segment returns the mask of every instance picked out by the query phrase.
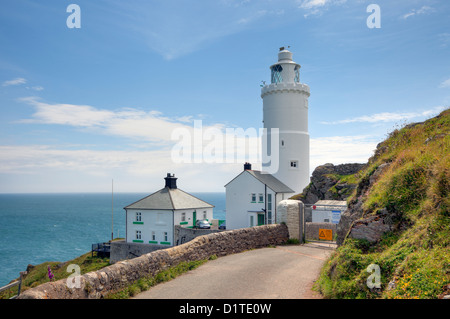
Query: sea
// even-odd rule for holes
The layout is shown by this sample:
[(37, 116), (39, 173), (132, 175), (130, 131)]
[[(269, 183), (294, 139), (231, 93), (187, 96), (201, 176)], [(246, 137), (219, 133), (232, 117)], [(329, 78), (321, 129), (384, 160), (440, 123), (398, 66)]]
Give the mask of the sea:
[[(36, 194), (0, 194), (0, 286), (4, 286), (14, 279), (19, 278), (19, 271), (25, 271), (29, 264), (35, 265), (49, 261), (65, 262), (91, 251), (92, 244), (106, 242), (111, 239), (112, 232), (114, 238), (125, 238), (125, 212), (124, 207), (150, 194), (147, 193), (74, 193)], [(226, 219), (225, 206), (225, 193), (204, 192), (191, 194), (215, 206), (213, 212), (214, 219)]]

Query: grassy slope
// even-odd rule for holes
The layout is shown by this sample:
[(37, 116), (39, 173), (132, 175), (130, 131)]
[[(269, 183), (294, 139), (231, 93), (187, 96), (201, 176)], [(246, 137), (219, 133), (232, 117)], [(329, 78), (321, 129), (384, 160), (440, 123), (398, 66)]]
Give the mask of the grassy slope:
[[(64, 278), (68, 278), (69, 276), (74, 274), (74, 271), (70, 272), (67, 271), (67, 267), (72, 264), (78, 265), (80, 268), (80, 273), (83, 274), (103, 268), (109, 265), (109, 259), (107, 258), (91, 257), (91, 252), (90, 252), (64, 263), (58, 262), (46, 262), (36, 265), (29, 270), (27, 275), (24, 278), (22, 286), (22, 292), (29, 289), (50, 281), (48, 275), (48, 266), (50, 266), (51, 271), (54, 276), (52, 281), (56, 281)], [(8, 291), (4, 292), (0, 295), (0, 299), (4, 299), (16, 294), (17, 292), (17, 286)]]
[[(393, 231), (385, 234), (379, 242), (374, 244), (364, 241), (347, 238), (343, 244), (326, 263), (315, 287), (327, 298), (437, 298), (444, 293), (449, 293), (445, 288), (450, 282), (450, 201), (449, 197), (450, 187), (450, 108), (436, 117), (422, 123), (407, 126), (400, 130), (395, 130), (377, 149), (376, 153), (369, 161), (367, 168), (360, 175), (360, 181), (367, 180), (380, 164), (389, 163), (388, 167), (365, 195), (363, 204), (364, 218), (384, 208), (396, 218), (399, 226)], [(366, 270), (370, 264), (380, 265), (381, 275), (381, 288), (370, 290), (365, 282), (370, 274)], [(356, 191), (348, 201), (355, 200)]]

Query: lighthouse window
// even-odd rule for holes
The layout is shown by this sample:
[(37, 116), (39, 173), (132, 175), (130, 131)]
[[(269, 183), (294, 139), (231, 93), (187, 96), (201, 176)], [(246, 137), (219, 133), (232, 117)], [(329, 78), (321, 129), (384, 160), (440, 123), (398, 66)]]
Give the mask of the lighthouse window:
[(298, 82), (299, 84), (300, 80), (300, 67), (297, 65), (294, 70), (295, 74), (294, 82)]
[(283, 69), (281, 65), (276, 65), (271, 68), (271, 83), (280, 83), (282, 82), (282, 78), (281, 73)]
[(298, 164), (298, 161), (290, 161), (290, 167), (293, 168), (297, 168)]

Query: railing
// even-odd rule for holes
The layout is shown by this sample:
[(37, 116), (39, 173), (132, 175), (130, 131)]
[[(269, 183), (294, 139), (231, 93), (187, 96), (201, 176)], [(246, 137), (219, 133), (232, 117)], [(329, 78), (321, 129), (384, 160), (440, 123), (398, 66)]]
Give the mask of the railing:
[(96, 253), (97, 251), (97, 256), (102, 257), (110, 257), (110, 243), (99, 243), (95, 244), (92, 244), (92, 248), (91, 253), (93, 257), (94, 250)]
[(26, 270), (22, 272), (20, 272), (20, 276), (19, 280), (9, 284), (2, 287), (0, 287), (0, 293), (4, 291), (9, 290), (14, 287), (17, 286), (18, 286), (18, 290), (17, 295), (15, 295), (9, 298), (10, 299), (14, 299), (18, 296), (20, 295), (22, 284), (23, 276), (27, 274)]

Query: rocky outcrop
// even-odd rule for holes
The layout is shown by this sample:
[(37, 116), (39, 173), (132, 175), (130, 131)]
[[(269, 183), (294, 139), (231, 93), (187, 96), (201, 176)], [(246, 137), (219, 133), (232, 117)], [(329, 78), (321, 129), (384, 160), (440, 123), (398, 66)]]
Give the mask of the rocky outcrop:
[(337, 244), (341, 246), (347, 235), (353, 238), (364, 239), (373, 242), (377, 241), (381, 238), (382, 234), (390, 230), (392, 226), (392, 216), (388, 214), (386, 209), (382, 209), (375, 215), (362, 219), (364, 214), (362, 207), (363, 202), (367, 198), (368, 192), (372, 185), (377, 181), (379, 177), (389, 165), (389, 163), (384, 163), (377, 168), (373, 173), (368, 176), (363, 177), (357, 186), (356, 196), (350, 202), (348, 208), (341, 216), (340, 222), (337, 227)]
[(387, 222), (386, 218), (388, 213), (383, 209), (383, 213), (374, 215), (369, 217), (360, 219), (355, 221), (352, 226), (348, 236), (351, 238), (367, 240), (369, 242), (376, 242), (380, 240), (382, 235), (387, 232), (393, 230), (393, 225)]
[(361, 170), (366, 165), (357, 163), (334, 165), (329, 163), (317, 167), (312, 174), (310, 183), (300, 195), (294, 198), (300, 200), (306, 204), (313, 204), (319, 200), (346, 200), (355, 188), (357, 184), (350, 183), (345, 181), (341, 181), (341, 177), (354, 174)]

